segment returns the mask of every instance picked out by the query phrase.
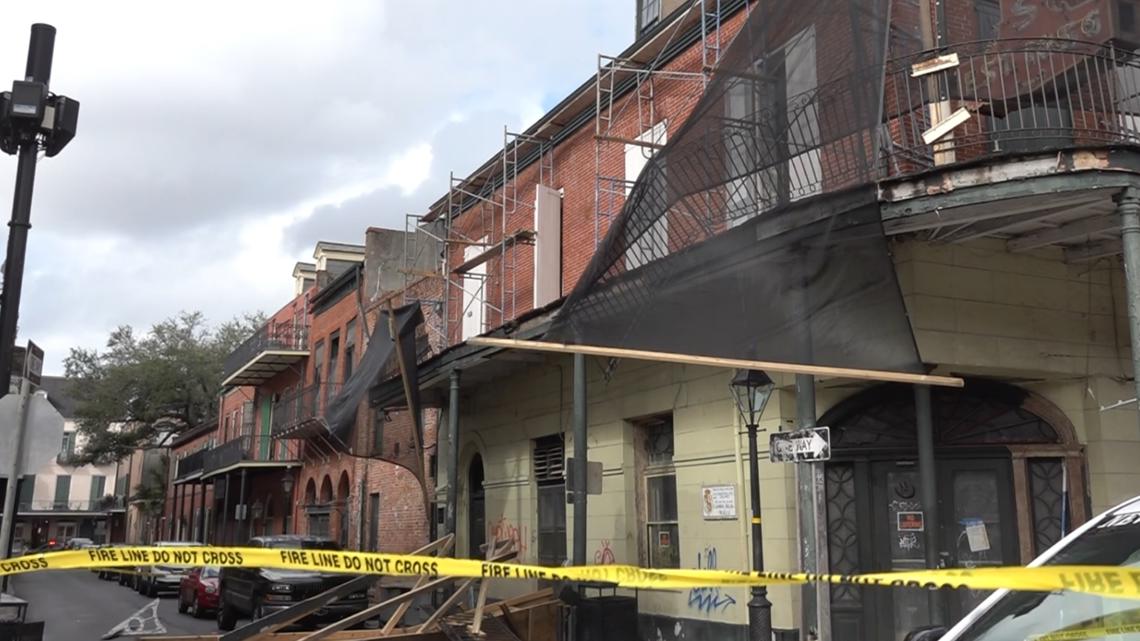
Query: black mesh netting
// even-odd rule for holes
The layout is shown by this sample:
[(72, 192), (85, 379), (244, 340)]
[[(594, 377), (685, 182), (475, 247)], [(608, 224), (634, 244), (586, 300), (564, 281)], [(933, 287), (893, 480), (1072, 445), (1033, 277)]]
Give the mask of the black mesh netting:
[(888, 21), (886, 0), (775, 0), (758, 4), (726, 51), (692, 115), (653, 157), (637, 179), (622, 210), (547, 334), (548, 340), (705, 356), (883, 370), (922, 371), (881, 225), (874, 187)]

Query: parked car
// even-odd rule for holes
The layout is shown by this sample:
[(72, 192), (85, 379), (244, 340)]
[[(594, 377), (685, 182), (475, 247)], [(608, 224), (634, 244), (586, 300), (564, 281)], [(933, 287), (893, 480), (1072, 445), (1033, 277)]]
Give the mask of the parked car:
[[(177, 592), (182, 578), (190, 569), (186, 566), (164, 565), (156, 565), (154, 566), (140, 566), (133, 569), (138, 573), (134, 575), (134, 587), (137, 592), (149, 597), (155, 597), (164, 592)], [(199, 542), (160, 541), (152, 544), (153, 547), (178, 547), (201, 546)]]
[(193, 569), (181, 578), (178, 596), (178, 612), (183, 613), (189, 613), (196, 617), (202, 617), (208, 612), (217, 609), (219, 600), (218, 585), (219, 569), (215, 567), (201, 567)]
[[(117, 580), (121, 574), (117, 569), (105, 568), (92, 568), (91, 572), (95, 573), (100, 580)], [(100, 548), (106, 548), (121, 547), (126, 544), (121, 543), (106, 543), (95, 547)]]
[(65, 549), (72, 550), (91, 548), (96, 547), (94, 542), (91, 538), (75, 537), (68, 540), (65, 546)]
[[(225, 567), (220, 570), (217, 621), (219, 629), (226, 631), (234, 629), (238, 618), (260, 619), (355, 578), (352, 574), (245, 567)], [(368, 594), (364, 589), (344, 597), (318, 612), (298, 621), (297, 625), (306, 626), (343, 619), (368, 607)], [(338, 544), (333, 539), (298, 535), (277, 535), (252, 538), (247, 547), (282, 549), (311, 549), (340, 550)]]
[[(911, 632), (907, 637), (908, 641), (995, 641), (1035, 639), (1135, 639), (1140, 628), (1136, 618), (1138, 601), (1131, 598), (1113, 598), (1074, 591), (1042, 592), (998, 590), (992, 594), (949, 630), (942, 627), (931, 627)], [(1069, 534), (1030, 563), (1030, 567), (1076, 565), (1140, 566), (1140, 495), (1096, 517)]]
[(52, 552), (59, 551), (64, 549), (64, 545), (55, 539), (50, 539), (45, 543), (26, 551), (27, 554)]

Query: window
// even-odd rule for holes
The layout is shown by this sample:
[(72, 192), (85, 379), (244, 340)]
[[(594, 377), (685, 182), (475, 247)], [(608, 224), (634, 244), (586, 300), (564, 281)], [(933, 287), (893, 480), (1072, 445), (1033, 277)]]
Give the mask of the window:
[(96, 503), (101, 500), (105, 493), (106, 476), (101, 475), (94, 475), (91, 479), (90, 500), (92, 503)]
[(537, 487), (538, 517), (538, 548), (537, 553), (539, 565), (559, 566), (566, 558), (566, 490), (564, 469), (565, 465), (564, 443), (562, 435), (553, 435), (534, 440), (533, 449), (534, 475)]
[(57, 475), (56, 481), (53, 505), (55, 509), (67, 509), (70, 496), (71, 475)]
[(379, 523), (380, 497), (380, 493), (370, 493), (369, 498), (369, 550), (374, 551), (379, 551)]
[(248, 436), (252, 435), (255, 422), (254, 402), (250, 400), (244, 402), (240, 410), (241, 422), (241, 432), (243, 436)]
[(231, 422), (231, 418), (228, 414), (223, 417), (223, 426), (222, 437), (223, 441), (228, 441), (230, 436)]
[(325, 346), (323, 341), (319, 341), (314, 347), (313, 356), (313, 383), (319, 390), (323, 380), (322, 376), (325, 353)]
[(800, 32), (767, 58), (755, 61), (756, 76), (735, 78), (726, 93), (726, 139), (727, 213), (729, 226), (734, 226), (772, 207), (820, 193), (822, 189), (822, 172), (820, 163), (818, 109), (816, 104), (817, 70), (815, 30), (813, 26)]
[(996, 39), (999, 35), (999, 30), (1001, 18), (1001, 10), (998, 0), (976, 0), (975, 7), (978, 23), (978, 40), (987, 40)]
[(373, 433), (372, 454), (376, 456), (384, 456), (384, 425), (387, 421), (387, 414), (382, 410), (374, 410)]
[(330, 336), (329, 343), (329, 361), (328, 365), (329, 379), (329, 383), (336, 383), (336, 375), (338, 371), (340, 352), (340, 336), (339, 332), (335, 332)]
[(60, 459), (67, 460), (73, 457), (75, 453), (76, 437), (76, 432), (72, 431), (64, 432), (62, 440), (61, 449), (59, 455)]
[[(628, 233), (639, 234), (636, 238), (631, 239), (626, 261), (626, 269), (634, 269), (668, 254), (668, 215), (666, 211), (646, 229), (632, 228)], [(640, 177), (649, 161), (657, 153), (657, 148), (635, 144), (626, 144), (625, 149), (625, 168), (626, 196), (630, 194), (635, 183)], [(662, 145), (667, 141), (666, 121), (661, 121), (638, 136), (638, 141)], [(647, 187), (663, 189), (663, 186)]]
[(637, 422), (643, 452), (645, 487), (645, 507), (646, 557), (650, 568), (680, 568), (680, 563), (676, 476), (673, 464), (674, 448), (672, 415), (662, 415)]
[(344, 361), (342, 382), (347, 382), (353, 372), (357, 329), (355, 319), (348, 322), (345, 329), (344, 350)]
[(639, 34), (647, 30), (658, 22), (660, 18), (661, 6), (661, 0), (638, 0), (638, 11), (637, 22)]
[(25, 509), (30, 509), (34, 499), (35, 475), (26, 475), (18, 485), (18, 503)]

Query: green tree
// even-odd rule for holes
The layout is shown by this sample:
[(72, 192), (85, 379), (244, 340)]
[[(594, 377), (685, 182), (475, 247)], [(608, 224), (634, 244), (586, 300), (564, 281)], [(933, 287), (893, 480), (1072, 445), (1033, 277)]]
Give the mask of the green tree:
[(76, 420), (87, 441), (83, 451), (77, 457), (79, 463), (120, 461), (139, 445), (152, 443), (158, 435), (175, 434), (201, 424), (215, 415), (225, 357), (266, 321), (263, 313), (247, 314), (211, 328), (201, 312), (185, 312), (156, 324), (142, 336), (129, 326), (121, 326), (111, 332), (104, 351), (73, 348), (64, 363), (71, 394), (76, 402)]

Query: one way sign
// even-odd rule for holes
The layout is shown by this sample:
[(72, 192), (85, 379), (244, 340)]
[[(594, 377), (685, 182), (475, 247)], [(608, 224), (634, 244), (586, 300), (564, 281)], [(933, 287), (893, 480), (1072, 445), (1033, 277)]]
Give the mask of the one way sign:
[(770, 461), (775, 462), (808, 462), (825, 461), (830, 459), (830, 432), (828, 427), (816, 427), (787, 432), (775, 432), (770, 435)]

